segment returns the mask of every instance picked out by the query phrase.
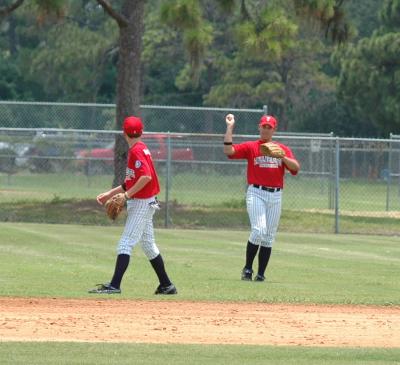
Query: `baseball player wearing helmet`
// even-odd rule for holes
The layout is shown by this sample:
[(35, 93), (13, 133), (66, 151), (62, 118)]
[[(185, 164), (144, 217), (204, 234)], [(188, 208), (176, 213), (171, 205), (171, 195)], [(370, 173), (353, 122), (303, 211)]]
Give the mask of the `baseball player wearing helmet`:
[(114, 274), (110, 283), (98, 284), (96, 289), (89, 290), (89, 293), (108, 294), (121, 293), (120, 285), (124, 274), (129, 264), (131, 253), (136, 244), (140, 243), (143, 250), (150, 262), (159, 280), (159, 285), (154, 294), (177, 294), (176, 288), (169, 278), (166, 272), (163, 259), (155, 242), (153, 226), (153, 215), (159, 207), (156, 197), (160, 190), (157, 174), (148, 148), (141, 140), (143, 125), (141, 119), (131, 115), (125, 119), (123, 125), (124, 136), (129, 146), (125, 181), (122, 185), (101, 194), (97, 196), (97, 200), (101, 205), (116, 194), (124, 193), (127, 205), (127, 218), (124, 230), (117, 247), (117, 256)]
[(232, 143), (235, 120), (234, 115), (228, 114), (226, 118), (226, 132), (224, 138), (224, 153), (231, 159), (247, 159), (247, 181), (248, 185), (246, 197), (247, 210), (251, 226), (251, 232), (247, 244), (245, 265), (242, 271), (242, 280), (253, 281), (253, 262), (258, 251), (258, 271), (254, 281), (265, 281), (265, 273), (270, 257), (281, 214), (282, 191), (284, 186), (284, 174), (287, 169), (292, 175), (296, 175), (301, 168), (290, 148), (280, 143), (274, 141), (284, 152), (284, 156), (279, 158), (262, 155), (260, 151), (260, 145), (271, 141), (277, 126), (277, 121), (273, 116), (267, 115), (262, 116), (259, 123), (260, 140), (254, 141), (249, 141), (235, 145)]

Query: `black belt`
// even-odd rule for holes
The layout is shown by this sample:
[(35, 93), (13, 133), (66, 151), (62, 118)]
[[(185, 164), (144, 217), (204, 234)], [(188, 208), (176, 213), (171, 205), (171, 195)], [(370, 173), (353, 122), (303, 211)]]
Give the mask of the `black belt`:
[(281, 190), (282, 189), (278, 187), (276, 188), (267, 187), (255, 184), (252, 184), (253, 187), (263, 190), (270, 192), (277, 192)]

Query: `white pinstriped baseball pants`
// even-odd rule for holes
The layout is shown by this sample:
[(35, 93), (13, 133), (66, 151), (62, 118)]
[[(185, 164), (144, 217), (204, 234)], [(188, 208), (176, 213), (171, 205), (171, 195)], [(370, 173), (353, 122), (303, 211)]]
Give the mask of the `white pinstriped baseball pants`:
[(282, 190), (275, 192), (270, 192), (256, 188), (251, 185), (248, 188), (246, 198), (246, 204), (251, 226), (251, 231), (249, 239), (250, 242), (256, 245), (260, 245), (266, 247), (272, 247), (274, 242), (279, 223), (281, 213), (282, 197)]
[(136, 244), (140, 243), (143, 251), (148, 259), (151, 260), (158, 256), (160, 252), (155, 242), (153, 224), (153, 218), (156, 208), (150, 205), (150, 203), (155, 201), (155, 197), (145, 199), (131, 199), (127, 201), (127, 211), (128, 215), (124, 230), (118, 244), (117, 251), (118, 255), (122, 254), (131, 255), (132, 251)]

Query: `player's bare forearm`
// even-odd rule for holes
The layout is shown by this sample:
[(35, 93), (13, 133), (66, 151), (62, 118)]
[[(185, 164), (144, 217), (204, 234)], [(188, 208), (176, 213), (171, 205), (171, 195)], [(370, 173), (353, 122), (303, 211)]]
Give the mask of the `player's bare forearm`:
[(126, 192), (127, 197), (130, 197), (134, 195), (142, 189), (147, 184), (152, 180), (151, 176), (148, 176), (144, 175), (146, 176), (141, 176), (132, 187), (128, 190)]
[(288, 169), (292, 171), (297, 172), (300, 170), (300, 165), (298, 161), (294, 159), (287, 157), (283, 157), (282, 160)]
[(232, 146), (233, 140), (233, 130), (235, 122), (235, 118), (233, 114), (227, 114), (225, 119), (226, 125), (226, 132), (224, 136), (224, 148), (223, 150), (225, 155), (229, 156), (233, 154), (234, 154), (234, 147)]
[(115, 195), (121, 193), (125, 192), (124, 191), (121, 185), (118, 186), (110, 190), (98, 195), (96, 198), (99, 204), (103, 204), (109, 199)]
[[(224, 150), (223, 148), (224, 154), (228, 155), (228, 156), (233, 154), (234, 152), (234, 148), (232, 144), (233, 142), (233, 125), (228, 125), (224, 137)], [(225, 144), (227, 143), (232, 143), (230, 144)]]

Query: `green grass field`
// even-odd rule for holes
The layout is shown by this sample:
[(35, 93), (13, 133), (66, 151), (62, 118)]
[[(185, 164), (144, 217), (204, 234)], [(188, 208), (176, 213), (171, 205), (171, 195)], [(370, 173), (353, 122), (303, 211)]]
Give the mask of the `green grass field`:
[[(112, 181), (112, 176), (90, 176), (61, 173), (60, 174), (0, 175), (0, 221), (19, 222), (52, 223), (83, 224), (104, 225), (108, 224), (103, 212), (95, 202), (96, 195), (108, 189)], [(220, 228), (248, 229), (248, 219), (245, 206), (245, 182), (243, 176), (218, 174), (215, 171), (211, 173), (180, 173), (173, 176), (168, 197), (169, 203), (168, 218), (164, 209), (156, 217), (156, 226), (163, 227), (169, 225), (176, 228)], [(398, 185), (392, 184), (388, 197), (386, 182), (352, 181), (341, 181), (339, 215), (339, 233), (400, 235), (400, 202)], [(332, 190), (328, 180), (300, 176), (295, 178), (288, 176), (283, 196), (283, 210), (280, 229), (284, 231), (297, 232), (318, 232), (331, 233), (335, 232), (335, 221)], [(166, 209), (166, 191), (165, 180), (162, 175), (160, 199)], [(386, 211), (386, 203), (389, 196), (390, 211)], [(77, 212), (72, 216), (71, 211)]]
[[(268, 285), (261, 287), (238, 281), (243, 264), (245, 245), (249, 234), (245, 231), (217, 231), (169, 230), (159, 229), (157, 233), (157, 240), (164, 255), (170, 273), (180, 290), (179, 300), (243, 301), (326, 303), (345, 303), (386, 305), (393, 304), (400, 305), (400, 239), (396, 237), (386, 237), (347, 235), (330, 235), (279, 233), (268, 272)], [(21, 296), (87, 297), (86, 290), (94, 284), (109, 279), (114, 267), (116, 245), (123, 227), (102, 227), (94, 226), (18, 224), (0, 223), (1, 258), (0, 275), (2, 295)], [(142, 251), (137, 249), (123, 285), (123, 298), (153, 299), (153, 290), (156, 285), (156, 278)]]
[(161, 345), (139, 344), (122, 344), (104, 343), (100, 344), (84, 343), (0, 343), (0, 359), (2, 365), (116, 365), (130, 365), (134, 364), (143, 365), (173, 365), (241, 365), (245, 364), (258, 365), (391, 365), (400, 364), (400, 349), (373, 349), (369, 348), (349, 349), (327, 348), (287, 347), (257, 346), (221, 345)]
[[(0, 203), (23, 200), (48, 201), (57, 197), (63, 199), (91, 199), (111, 186), (112, 182), (112, 175), (104, 175), (86, 176), (81, 174), (65, 173), (57, 174), (20, 174), (8, 176), (0, 173)], [(242, 202), (245, 190), (245, 180), (244, 175), (228, 175), (214, 172), (206, 173), (184, 173), (172, 174), (170, 188), (169, 199), (185, 205), (218, 206)], [(333, 187), (328, 179), (303, 177), (293, 177), (287, 175), (283, 203), (284, 209), (328, 209), (333, 207)], [(340, 192), (341, 202), (340, 206), (342, 210), (363, 211), (386, 211), (387, 185), (384, 181), (348, 180), (342, 180)], [(400, 210), (399, 186), (394, 181), (389, 190), (390, 210)], [(160, 199), (165, 201), (166, 187), (165, 177), (161, 174), (160, 179), (161, 190)]]
[[(400, 305), (400, 239), (396, 237), (279, 233), (267, 273), (267, 282), (260, 284), (240, 281), (240, 272), (243, 265), (245, 244), (247, 237), (247, 231), (215, 231), (171, 230), (157, 229), (156, 237), (171, 277), (179, 290), (179, 295), (167, 300), (285, 302), (290, 303), (309, 303), (383, 305)], [(121, 232), (121, 227), (111, 227), (14, 223), (0, 223), (0, 296), (17, 296), (83, 298), (97, 298), (86, 293), (97, 282), (109, 280), (115, 263), (115, 246)], [(17, 343), (0, 341), (0, 364), (225, 364), (400, 364), (400, 349), (328, 348), (295, 347), (170, 345), (91, 343)], [(156, 278), (142, 252), (138, 249), (134, 253), (132, 262), (123, 281), (123, 294), (113, 299), (141, 299), (164, 300), (152, 294), (156, 286)]]

